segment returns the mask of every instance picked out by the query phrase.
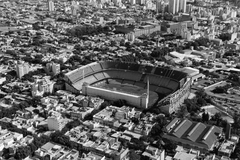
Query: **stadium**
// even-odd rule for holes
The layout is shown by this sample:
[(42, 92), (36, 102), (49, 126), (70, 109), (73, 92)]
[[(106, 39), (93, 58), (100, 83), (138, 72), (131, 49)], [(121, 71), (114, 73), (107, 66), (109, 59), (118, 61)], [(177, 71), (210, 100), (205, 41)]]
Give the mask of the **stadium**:
[(153, 106), (160, 107), (161, 110), (166, 113), (172, 113), (179, 109), (179, 106), (183, 103), (184, 99), (188, 97), (190, 90), (191, 79), (187, 77), (187, 73), (175, 70), (158, 67), (146, 66), (133, 63), (114, 62), (110, 62), (95, 62), (66, 73), (64, 78), (66, 90), (75, 93), (81, 93), (85, 95), (96, 96), (109, 100), (117, 100), (122, 99), (126, 101), (129, 105), (134, 106), (138, 108), (147, 109), (153, 107)]

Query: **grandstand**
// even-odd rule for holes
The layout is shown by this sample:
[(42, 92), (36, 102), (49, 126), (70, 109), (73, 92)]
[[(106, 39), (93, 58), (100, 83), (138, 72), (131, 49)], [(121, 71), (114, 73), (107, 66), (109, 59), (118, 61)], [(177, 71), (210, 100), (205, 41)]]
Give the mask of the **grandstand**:
[[(131, 94), (136, 96), (135, 92), (139, 89), (141, 89), (141, 95), (137, 94), (138, 96), (147, 98), (143, 91), (150, 94), (147, 97), (150, 102), (151, 100), (151, 105), (147, 106), (150, 107), (155, 104), (169, 104), (169, 102), (162, 102), (167, 100), (174, 101), (168, 96), (171, 96), (175, 98), (180, 96), (182, 92), (182, 88), (186, 87), (186, 82), (188, 81), (187, 74), (182, 72), (170, 69), (159, 67), (146, 66), (133, 63), (126, 63), (118, 62), (109, 61), (105, 62), (95, 62), (79, 68), (70, 72), (66, 74), (65, 73), (66, 90), (76, 93), (83, 93), (83, 86), (88, 86), (92, 89), (98, 89), (96, 88), (107, 90), (106, 93), (110, 90), (114, 90), (119, 92)], [(168, 97), (161, 100), (155, 97)], [(184, 90), (184, 94), (188, 94), (188, 90)], [(87, 85), (83, 85), (86, 81)], [(149, 82), (149, 87), (148, 87), (147, 83)], [(176, 110), (175, 108), (170, 111)], [(129, 93), (129, 87), (131, 91)], [(147, 92), (148, 88), (149, 88), (149, 92)], [(87, 90), (86, 92), (83, 94), (87, 94)]]

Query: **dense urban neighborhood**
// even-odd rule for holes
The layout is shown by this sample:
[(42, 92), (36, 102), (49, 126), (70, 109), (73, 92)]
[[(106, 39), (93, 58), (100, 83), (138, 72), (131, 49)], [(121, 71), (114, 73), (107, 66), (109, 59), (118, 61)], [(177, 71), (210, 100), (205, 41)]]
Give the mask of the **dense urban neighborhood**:
[(240, 160), (240, 7), (240, 0), (83, 0), (0, 0), (0, 160), (180, 160)]

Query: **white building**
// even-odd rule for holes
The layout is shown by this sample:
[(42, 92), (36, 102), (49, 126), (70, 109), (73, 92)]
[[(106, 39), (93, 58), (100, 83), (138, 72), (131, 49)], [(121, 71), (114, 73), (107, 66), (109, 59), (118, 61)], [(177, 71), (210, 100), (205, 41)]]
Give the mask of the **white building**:
[(136, 4), (136, 0), (130, 0), (131, 5), (135, 5)]
[(180, 0), (180, 9), (179, 10), (184, 13), (186, 13), (186, 0)]
[(17, 64), (16, 66), (16, 70), (18, 78), (20, 78), (26, 74), (29, 73), (30, 69), (30, 65), (26, 63), (22, 63), (24, 64)]
[(52, 93), (53, 91), (55, 82), (51, 81), (49, 80), (51, 79), (45, 78), (41, 79), (36, 79), (33, 85), (32, 86), (32, 96), (41, 96), (45, 93)]
[(169, 0), (168, 12), (169, 12), (173, 14), (177, 13), (175, 11), (177, 10), (175, 9), (176, 7), (176, 0)]
[(51, 12), (55, 10), (54, 2), (52, 0), (48, 0), (48, 10)]
[(69, 121), (70, 123), (70, 120), (69, 119), (65, 119), (63, 118), (59, 115), (53, 115), (55, 116), (48, 117), (47, 121), (48, 125), (48, 128), (51, 132), (52, 130), (57, 131), (61, 131), (65, 126)]
[(56, 75), (60, 73), (60, 64), (54, 63), (47, 63), (46, 68), (47, 72), (52, 75), (54, 75), (52, 76)]
[(169, 0), (169, 6), (168, 11), (173, 14), (177, 14), (177, 13), (181, 12), (185, 13), (187, 8), (186, 4), (186, 0)]

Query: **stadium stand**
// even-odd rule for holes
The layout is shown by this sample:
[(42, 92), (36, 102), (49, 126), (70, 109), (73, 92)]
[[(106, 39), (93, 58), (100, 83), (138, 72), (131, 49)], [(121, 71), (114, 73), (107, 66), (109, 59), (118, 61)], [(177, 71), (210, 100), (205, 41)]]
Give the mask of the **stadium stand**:
[(107, 78), (111, 78), (109, 74), (106, 72), (104, 71), (102, 72), (105, 77)]
[[(84, 76), (87, 76), (90, 75), (95, 72), (92, 70), (92, 68), (89, 66), (84, 67), (82, 70), (84, 70), (82, 71), (84, 73)], [(84, 72), (83, 71), (84, 71)]]
[(111, 78), (122, 79), (122, 75), (120, 74), (115, 70), (107, 70), (103, 72), (104, 76), (107, 78)]
[[(149, 90), (153, 91), (158, 87), (156, 85), (149, 85)], [(147, 88), (147, 85), (144, 87)]]
[(151, 73), (153, 69), (153, 67), (151, 66), (145, 66), (145, 73)]
[(166, 76), (167, 74), (168, 69), (162, 68), (156, 68), (154, 74), (162, 76)]
[(90, 84), (95, 83), (97, 81), (98, 81), (93, 75), (89, 75), (91, 76), (86, 77), (80, 81), (77, 82), (73, 84), (76, 89), (81, 90), (82, 88), (83, 83), (86, 82)]
[(72, 71), (71, 70), (70, 74), (68, 73), (67, 77), (72, 84), (73, 82), (73, 84), (77, 82), (82, 79), (82, 73), (83, 75), (82, 69), (77, 69)]
[(97, 78), (98, 81), (102, 80), (106, 78), (102, 72), (100, 72), (93, 75)]
[(172, 90), (167, 88), (161, 87), (156, 87), (158, 88), (154, 90), (158, 93), (159, 93), (167, 95), (173, 92), (172, 91)]
[(170, 78), (180, 81), (181, 79), (186, 77), (187, 75), (186, 74), (179, 71), (175, 71), (171, 74)]
[(120, 73), (123, 79), (126, 79), (134, 81), (140, 81), (142, 75), (141, 74), (137, 72), (128, 71), (124, 72), (126, 71), (121, 71), (121, 73)]
[(139, 64), (128, 64), (128, 70), (137, 71), (139, 70)]
[(169, 79), (165, 77), (161, 77), (160, 80), (159, 84), (157, 85), (161, 86), (165, 86), (164, 87), (168, 86), (169, 80)]
[(95, 64), (91, 65), (91, 67), (93, 70), (93, 71), (97, 72), (102, 70), (102, 68), (100, 64), (98, 63), (93, 63)]
[(128, 69), (128, 64), (126, 63), (118, 63), (117, 65), (117, 69), (121, 69), (126, 70)]
[(168, 84), (168, 88), (172, 89), (173, 90), (177, 90), (179, 86), (179, 83), (177, 83), (174, 81), (170, 80)]
[(149, 75), (144, 78), (144, 82), (147, 83), (147, 79), (149, 78), (149, 83), (151, 84), (158, 85), (161, 80), (159, 76), (151, 75)]
[(118, 62), (102, 62), (100, 63), (103, 69), (116, 69), (118, 66)]

